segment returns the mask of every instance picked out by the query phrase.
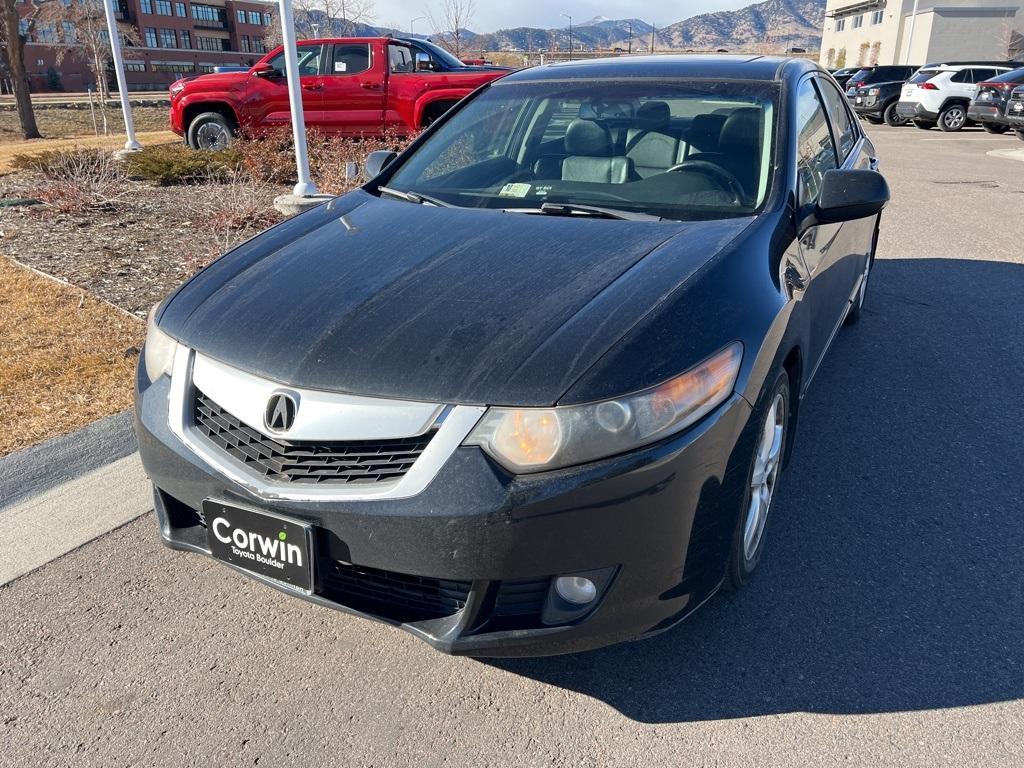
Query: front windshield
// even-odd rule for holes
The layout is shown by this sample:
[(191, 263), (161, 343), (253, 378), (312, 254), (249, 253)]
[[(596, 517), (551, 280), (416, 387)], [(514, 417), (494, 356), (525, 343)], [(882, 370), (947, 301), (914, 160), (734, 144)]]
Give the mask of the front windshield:
[(421, 47), (431, 54), (432, 56), (445, 62), (448, 67), (453, 68), (460, 68), (465, 66), (461, 61), (449, 52), (441, 47), (427, 40), (417, 39), (414, 44)]
[(762, 206), (770, 187), (774, 128), (778, 86), (767, 82), (654, 81), (585, 81), (498, 82), (452, 116), (400, 166), (386, 184), (389, 189), (428, 196), (442, 203), (465, 207), (536, 211), (546, 203), (589, 206), (679, 220), (748, 216)]

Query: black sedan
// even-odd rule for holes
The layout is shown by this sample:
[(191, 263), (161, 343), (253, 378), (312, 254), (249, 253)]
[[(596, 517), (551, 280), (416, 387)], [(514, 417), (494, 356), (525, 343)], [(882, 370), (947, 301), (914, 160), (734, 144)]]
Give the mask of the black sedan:
[(153, 482), (160, 533), (167, 546), (211, 556), (264, 583), (317, 603), (398, 625), (445, 652), (490, 656), (565, 653), (654, 634), (675, 625), (721, 588), (738, 588), (750, 579), (766, 548), (768, 514), (794, 440), (802, 400), (838, 330), (861, 315), (887, 188), (870, 143), (832, 79), (814, 64), (798, 59), (657, 56), (561, 63), (517, 72), (484, 87), (439, 120), (402, 155), (372, 154), (367, 184), (261, 234), (201, 271), (154, 310), (137, 378), (137, 429), (142, 460)]
[(1010, 127), (1007, 116), (1007, 107), (1012, 91), (1024, 83), (1024, 68), (1021, 68), (1002, 73), (978, 84), (977, 91), (969, 106), (967, 114), (968, 118), (979, 122), (987, 132), (999, 134), (1006, 132)]

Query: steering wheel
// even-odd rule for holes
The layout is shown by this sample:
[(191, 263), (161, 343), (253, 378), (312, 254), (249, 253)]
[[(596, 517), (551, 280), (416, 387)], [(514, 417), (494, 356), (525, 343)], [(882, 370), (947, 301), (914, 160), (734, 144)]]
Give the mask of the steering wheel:
[(701, 173), (717, 182), (733, 196), (733, 204), (742, 206), (742, 200), (745, 195), (743, 187), (735, 175), (721, 166), (705, 160), (691, 159), (678, 164), (668, 169), (668, 173), (691, 170)]

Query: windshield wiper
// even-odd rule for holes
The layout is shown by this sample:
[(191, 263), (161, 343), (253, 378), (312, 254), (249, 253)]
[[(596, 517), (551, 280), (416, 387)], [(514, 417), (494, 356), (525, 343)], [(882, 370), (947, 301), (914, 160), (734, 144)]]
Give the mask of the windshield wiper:
[(426, 204), (438, 207), (455, 207), (453, 204), (430, 196), (414, 192), (398, 190), (385, 186), (378, 187), (379, 192), (405, 201), (417, 204)]
[(514, 208), (504, 209), (508, 212), (529, 213), (538, 213), (557, 216), (571, 216), (576, 215), (600, 218), (640, 221), (663, 221), (662, 217), (644, 213), (594, 206), (569, 203), (560, 203), (544, 202), (539, 209)]

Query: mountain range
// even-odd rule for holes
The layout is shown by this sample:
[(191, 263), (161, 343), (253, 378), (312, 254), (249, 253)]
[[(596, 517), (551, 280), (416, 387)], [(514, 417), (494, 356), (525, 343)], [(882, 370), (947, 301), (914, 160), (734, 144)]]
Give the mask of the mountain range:
[[(712, 50), (780, 52), (788, 47), (801, 47), (811, 50), (819, 48), (826, 0), (765, 0), (733, 11), (721, 11), (701, 14), (661, 27), (636, 18), (614, 20), (599, 16), (572, 27), (572, 42), (574, 49), (615, 49), (645, 51), (652, 46), (658, 50)], [(521, 51), (566, 50), (570, 43), (568, 27), (547, 29), (523, 26), (482, 33), (461, 29), (462, 44), (466, 51)], [(388, 33), (403, 34), (402, 30), (318, 18), (321, 34), (375, 35)]]

